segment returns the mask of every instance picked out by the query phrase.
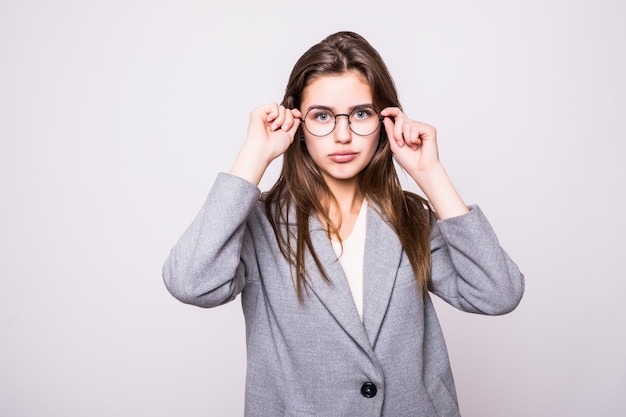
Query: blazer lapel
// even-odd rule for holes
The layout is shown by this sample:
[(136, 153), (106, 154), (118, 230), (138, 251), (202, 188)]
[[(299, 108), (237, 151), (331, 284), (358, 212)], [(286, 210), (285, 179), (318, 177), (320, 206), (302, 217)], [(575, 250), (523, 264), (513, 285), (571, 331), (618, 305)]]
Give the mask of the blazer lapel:
[(312, 256), (308, 252), (305, 260), (308, 272), (307, 281), (307, 287), (314, 292), (318, 298), (344, 329), (362, 348), (370, 354), (374, 353), (355, 306), (349, 286), (342, 267), (331, 245), (326, 232), (317, 218), (311, 218), (311, 239), (317, 255), (331, 282), (326, 281), (316, 267)]
[(367, 235), (365, 245), (365, 250), (363, 276), (364, 299), (363, 324), (371, 345), (375, 346), (377, 337), (389, 303), (402, 253), (402, 246), (395, 231), (374, 209), (368, 206), (367, 225)]

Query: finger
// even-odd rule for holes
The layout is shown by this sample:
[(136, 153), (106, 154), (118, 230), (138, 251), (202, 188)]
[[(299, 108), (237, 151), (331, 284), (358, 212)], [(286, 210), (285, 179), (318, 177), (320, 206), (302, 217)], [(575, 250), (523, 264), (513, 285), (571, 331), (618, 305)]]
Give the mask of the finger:
[(411, 136), (411, 127), (408, 123), (403, 126), (402, 132), (402, 136), (404, 140), (404, 141), (411, 149), (415, 150), (415, 145)]
[(398, 141), (394, 139), (395, 140), (389, 140), (389, 145), (392, 152), (395, 157), (398, 153), (399, 153), (404, 145), (403, 141), (399, 143)]
[(398, 107), (386, 107), (380, 112), (381, 116), (386, 117), (392, 117), (394, 118), (399, 116), (402, 115), (402, 110)]
[(395, 122), (390, 118), (386, 117), (383, 119), (383, 123), (390, 143), (392, 142), (398, 146), (401, 147), (404, 145), (403, 140), (397, 138), (394, 132), (395, 130)]
[(293, 137), (294, 137), (299, 127), (301, 122), (299, 118), (294, 118), (286, 131)]
[(293, 117), (298, 119), (302, 118), (302, 114), (300, 110), (293, 108), (295, 109), (291, 109), (290, 111), (293, 116)]
[(300, 120), (295, 118), (292, 111), (288, 109), (285, 109), (284, 120), (280, 128), (284, 131), (289, 131), (293, 126), (296, 120)]
[(397, 142), (399, 146), (403, 146), (403, 141), (402, 137), (398, 133), (401, 128), (402, 124), (401, 120), (403, 115), (402, 110), (398, 107), (386, 107), (379, 113), (384, 117), (383, 121), (384, 121), (386, 127), (389, 126), (389, 122), (394, 125), (392, 130), (387, 132), (389, 137)]
[(405, 123), (403, 131), (403, 135), (405, 143), (407, 143), (410, 148), (415, 151), (419, 146), (421, 144), (419, 128), (415, 125), (411, 123)]
[(423, 124), (422, 132), (420, 136), (423, 139), (436, 141), (437, 137), (437, 132), (435, 127), (431, 125), (425, 124)]
[(265, 114), (265, 120), (267, 123), (271, 123), (277, 118), (279, 114), (278, 105), (275, 103), (270, 103), (263, 106), (262, 107), (258, 109)]
[(400, 117), (397, 117), (394, 126), (394, 137), (402, 147), (406, 142), (406, 140), (403, 133), (404, 133), (404, 129), (406, 125), (404, 118)]
[(295, 135), (295, 131), (299, 126), (301, 122), (301, 118), (302, 116), (301, 112), (297, 109), (292, 109), (288, 112), (291, 114), (292, 119), (291, 124), (288, 130)]
[(281, 127), (285, 121), (286, 110), (284, 106), (278, 106), (277, 111), (278, 111), (278, 115), (277, 116), (273, 121), (271, 125), (271, 131), (275, 131), (281, 128)]

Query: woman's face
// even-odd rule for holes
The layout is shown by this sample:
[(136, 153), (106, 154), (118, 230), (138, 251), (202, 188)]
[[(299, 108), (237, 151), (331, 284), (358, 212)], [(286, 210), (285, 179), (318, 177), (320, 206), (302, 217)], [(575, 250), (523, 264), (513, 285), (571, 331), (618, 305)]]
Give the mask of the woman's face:
[[(328, 185), (332, 187), (333, 183), (354, 182), (359, 174), (370, 162), (377, 148), (380, 132), (380, 122), (375, 130), (366, 136), (359, 136), (351, 130), (348, 121), (348, 117), (340, 116), (335, 119), (335, 126), (331, 133), (324, 136), (315, 136), (307, 130), (313, 128), (313, 120), (308, 126), (306, 121), (302, 129), (309, 154), (320, 170)], [(318, 122), (322, 123), (328, 120), (328, 115), (353, 114), (353, 128), (366, 117), (373, 117), (378, 118), (378, 114), (366, 114), (367, 110), (359, 111), (368, 107), (373, 107), (371, 87), (357, 71), (351, 71), (338, 75), (326, 75), (314, 78), (304, 89), (300, 109), (304, 117), (312, 108), (311, 116)], [(370, 129), (359, 133), (370, 133)]]

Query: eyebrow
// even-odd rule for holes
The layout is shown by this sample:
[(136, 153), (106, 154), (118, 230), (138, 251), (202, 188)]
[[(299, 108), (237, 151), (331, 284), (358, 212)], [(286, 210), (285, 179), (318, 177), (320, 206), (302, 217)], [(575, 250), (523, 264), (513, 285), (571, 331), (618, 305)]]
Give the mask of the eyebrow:
[[(304, 113), (306, 113), (313, 109), (325, 109), (330, 110), (334, 113), (336, 114), (336, 108), (332, 106), (314, 104), (314, 105), (309, 106)], [(365, 103), (363, 104), (359, 104), (350, 106), (348, 109), (348, 113), (350, 113), (356, 109), (365, 108), (365, 107), (369, 107), (373, 108), (373, 104), (371, 103)]]

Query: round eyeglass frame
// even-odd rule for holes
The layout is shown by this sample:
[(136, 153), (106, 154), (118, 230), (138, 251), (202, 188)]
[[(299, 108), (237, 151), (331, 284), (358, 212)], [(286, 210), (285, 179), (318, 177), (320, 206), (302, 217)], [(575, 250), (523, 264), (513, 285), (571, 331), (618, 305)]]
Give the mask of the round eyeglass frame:
[[(336, 114), (331, 110), (326, 108), (322, 109), (327, 110), (334, 116), (332, 129), (328, 133), (321, 135), (316, 134), (310, 131), (306, 124), (306, 119), (309, 113), (314, 110), (320, 110), (320, 107), (314, 107), (308, 110), (304, 117), (300, 118), (300, 120), (307, 132), (313, 136), (318, 137), (324, 137), (329, 135), (335, 130), (336, 126), (337, 117), (344, 116), (348, 118), (348, 126), (353, 133), (359, 136), (368, 136), (374, 133), (380, 129), (381, 122), (384, 118), (373, 107), (369, 106), (362, 107), (356, 108), (349, 114), (344, 113)], [(371, 109), (378, 117), (378, 123), (376, 127), (372, 132), (365, 134), (359, 133), (355, 131), (352, 127), (352, 123), (350, 117), (356, 112), (365, 109)]]

